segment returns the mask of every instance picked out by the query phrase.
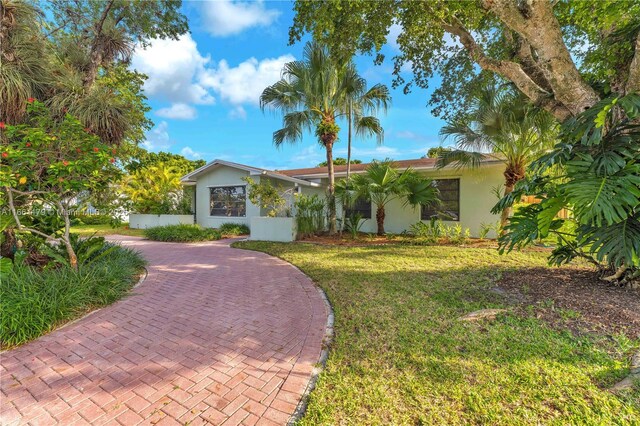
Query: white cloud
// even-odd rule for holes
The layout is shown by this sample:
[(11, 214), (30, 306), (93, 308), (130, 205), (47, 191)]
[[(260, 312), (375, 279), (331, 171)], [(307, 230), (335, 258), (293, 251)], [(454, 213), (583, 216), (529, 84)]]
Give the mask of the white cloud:
[(260, 0), (253, 2), (245, 2), (226, 0), (202, 2), (202, 15), (206, 31), (215, 36), (228, 36), (236, 34), (252, 27), (261, 26), (267, 26), (274, 22), (280, 14), (278, 10), (265, 8), (264, 1)]
[(237, 105), (246, 103), (258, 105), (260, 96), (263, 90), (280, 79), (282, 69), (285, 63), (295, 60), (292, 55), (283, 55), (277, 58), (271, 58), (260, 60), (253, 58), (248, 59), (235, 67), (230, 67), (226, 60), (221, 60), (216, 68), (207, 69), (206, 75), (202, 80), (202, 84), (213, 89), (223, 99), (232, 104)]
[(187, 146), (188, 147), (184, 147), (180, 152), (180, 156), (181, 155), (188, 159), (193, 160), (201, 159), (202, 155), (191, 148)]
[(192, 104), (212, 104), (215, 100), (208, 91), (200, 82), (206, 66), (210, 61), (209, 57), (203, 57), (198, 50), (196, 43), (188, 32), (177, 40), (167, 39), (158, 39), (152, 40), (151, 45), (145, 49), (137, 49), (132, 61), (133, 68), (149, 76), (144, 86), (145, 92), (148, 96), (155, 96), (173, 103)]
[(166, 121), (162, 121), (155, 127), (146, 134), (146, 140), (141, 144), (144, 148), (150, 151), (159, 151), (168, 149), (172, 145), (172, 141), (170, 139), (168, 131), (168, 124)]
[(233, 107), (229, 113), (229, 118), (234, 119), (239, 119), (246, 120), (247, 116), (246, 110), (240, 105)]
[(175, 119), (191, 120), (196, 118), (197, 114), (196, 109), (189, 105), (182, 103), (171, 104), (171, 107), (167, 108), (163, 108), (155, 112), (158, 116), (166, 118)]

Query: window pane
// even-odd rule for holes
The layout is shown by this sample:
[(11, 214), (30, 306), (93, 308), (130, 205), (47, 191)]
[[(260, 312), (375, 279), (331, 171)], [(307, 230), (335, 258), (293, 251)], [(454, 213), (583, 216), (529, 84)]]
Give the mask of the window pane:
[(439, 190), (439, 194), (438, 198), (442, 202), (438, 205), (422, 206), (421, 215), (421, 220), (429, 220), (435, 217), (442, 220), (456, 221), (460, 221), (460, 194), (459, 189), (460, 183), (460, 179), (438, 179), (433, 181), (433, 183)]
[(347, 217), (351, 217), (356, 214), (360, 214), (364, 219), (371, 219), (371, 202), (363, 199), (358, 199), (351, 208), (346, 208), (345, 211)]
[(246, 215), (246, 194), (244, 186), (230, 186), (228, 187), (216, 187), (210, 188), (210, 216), (243, 217)]

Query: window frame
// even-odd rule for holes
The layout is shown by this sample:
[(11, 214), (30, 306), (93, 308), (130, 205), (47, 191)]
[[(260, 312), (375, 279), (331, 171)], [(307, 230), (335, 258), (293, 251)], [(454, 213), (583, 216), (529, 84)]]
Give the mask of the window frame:
[[(208, 186), (209, 190), (209, 217), (216, 218), (247, 218), (247, 184), (244, 185), (218, 185)], [(212, 200), (213, 190), (219, 188), (243, 188), (244, 192), (244, 214), (242, 215), (226, 216), (228, 215), (215, 215), (211, 214), (212, 212)]]
[[(457, 178), (434, 178), (433, 180), (434, 182), (447, 180), (450, 181), (457, 181), (457, 199), (452, 199), (444, 200), (440, 199), (441, 192), (439, 192), (438, 199), (442, 202), (457, 202), (457, 219), (439, 217), (442, 211), (440, 206), (436, 205), (424, 206), (426, 205), (421, 205), (420, 217), (421, 221), (428, 221), (432, 219), (432, 217), (425, 217), (425, 213), (429, 208), (434, 212), (437, 220), (447, 221), (454, 222), (460, 222), (461, 218), (461, 180), (458, 176)], [(450, 190), (446, 192), (454, 192)]]
[(360, 208), (348, 208), (350, 207), (345, 208), (345, 217), (350, 217), (354, 213), (358, 213), (362, 214), (362, 218), (365, 219), (371, 219), (372, 217), (372, 202), (369, 200), (365, 200), (367, 199), (360, 198), (354, 203), (354, 207), (356, 207), (355, 204), (360, 202), (361, 203), (368, 203), (368, 212), (366, 215), (362, 213), (367, 210), (366, 209)]

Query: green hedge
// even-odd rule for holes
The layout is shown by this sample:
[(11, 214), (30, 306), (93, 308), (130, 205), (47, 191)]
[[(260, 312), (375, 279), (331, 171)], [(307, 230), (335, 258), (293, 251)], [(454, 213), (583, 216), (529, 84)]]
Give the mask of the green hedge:
[(59, 265), (41, 270), (28, 266), (16, 266), (2, 274), (0, 282), (0, 346), (11, 347), (31, 340), (50, 331), (63, 323), (80, 316), (93, 309), (110, 304), (124, 296), (137, 281), (145, 263), (139, 253), (130, 249), (117, 246), (109, 255), (81, 267), (76, 272), (67, 265)]
[(145, 237), (151, 240), (167, 242), (193, 242), (217, 240), (221, 239), (221, 234), (218, 230), (207, 228), (203, 228), (198, 225), (190, 225), (184, 224), (182, 225), (170, 225), (153, 227), (145, 229), (144, 232)]
[(238, 223), (223, 223), (217, 230), (223, 235), (233, 236), (246, 235), (250, 233), (249, 227), (247, 225)]
[(112, 216), (106, 215), (74, 215), (71, 222), (75, 225), (101, 225), (110, 224), (113, 220)]

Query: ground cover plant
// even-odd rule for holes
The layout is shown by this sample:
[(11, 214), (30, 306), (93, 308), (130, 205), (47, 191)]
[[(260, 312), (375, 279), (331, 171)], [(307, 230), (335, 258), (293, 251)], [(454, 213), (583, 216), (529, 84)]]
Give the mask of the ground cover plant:
[[(494, 289), (504, 273), (519, 274), (522, 282), (522, 268), (540, 267), (552, 272), (546, 265), (546, 253), (529, 251), (500, 256), (495, 250), (432, 246), (389, 246), (347, 247), (249, 242), (239, 242), (236, 247), (264, 251), (282, 258), (301, 268), (327, 293), (335, 313), (335, 335), (327, 365), (310, 397), (307, 412), (300, 425), (366, 424), (370, 425), (489, 424), (500, 425), (531, 424), (637, 424), (640, 420), (640, 387), (625, 393), (613, 393), (607, 389), (629, 373), (629, 356), (640, 347), (640, 336), (622, 329), (607, 334), (591, 333), (574, 333), (538, 318), (535, 305), (512, 305), (511, 298)], [(469, 323), (458, 320), (462, 315), (483, 308), (504, 308), (508, 311), (493, 321)]]
[[(79, 269), (75, 270), (61, 258), (59, 263), (54, 259), (43, 268), (25, 265), (18, 261), (11, 267), (3, 270), (0, 282), (0, 305), (2, 313), (0, 320), (0, 345), (4, 348), (18, 345), (38, 337), (54, 329), (64, 323), (80, 316), (96, 308), (110, 304), (123, 297), (137, 281), (145, 263), (144, 259), (135, 251), (115, 245), (94, 240), (96, 244), (82, 244), (82, 239), (79, 244), (75, 241), (79, 262)], [(107, 251), (106, 255), (99, 256)]]
[(221, 239), (221, 233), (217, 230), (208, 228), (204, 228), (198, 225), (180, 224), (182, 225), (170, 225), (153, 227), (145, 229), (143, 233), (145, 237), (151, 240), (167, 242), (195, 242), (217, 240)]

